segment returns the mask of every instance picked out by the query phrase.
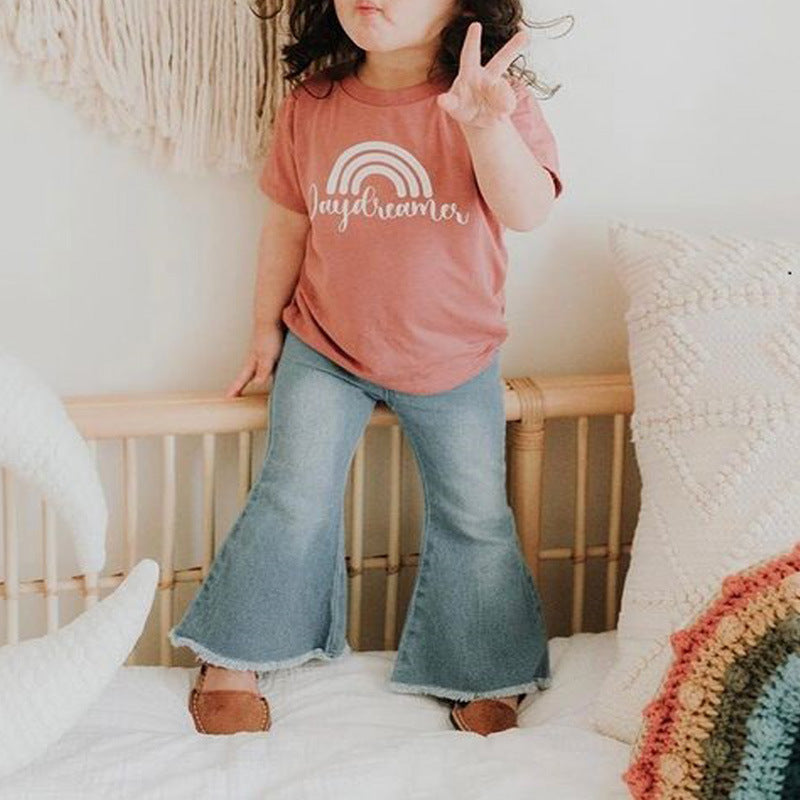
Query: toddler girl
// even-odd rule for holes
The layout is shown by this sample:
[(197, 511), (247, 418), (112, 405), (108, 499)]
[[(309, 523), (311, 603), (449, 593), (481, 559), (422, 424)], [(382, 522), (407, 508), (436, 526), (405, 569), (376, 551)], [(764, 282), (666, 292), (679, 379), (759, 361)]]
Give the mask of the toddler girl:
[(267, 197), (254, 306), (254, 325), (249, 358), (227, 396), (236, 396), (248, 382), (273, 380), (268, 399), (268, 443), (261, 472), (207, 576), (179, 624), (169, 632), (171, 644), (191, 648), (202, 665), (188, 702), (197, 731), (208, 733), (269, 730), (269, 705), (258, 689), (258, 679), (270, 671), (351, 652), (345, 636), (347, 578), (344, 551), (343, 502), (349, 464), (378, 400), (396, 412), (419, 465), (426, 503), (419, 566), (388, 687), (391, 691), (429, 695), (447, 704), (454, 727), (486, 734), (516, 725), (516, 705), (528, 692), (549, 683), (547, 640), (537, 588), (524, 560), (506, 494), (504, 393), (498, 349), (506, 338), (504, 285), (507, 262), (503, 228), (526, 231), (541, 225), (562, 189), (555, 141), (526, 82), (509, 76), (509, 66), (526, 42), (519, 0), (302, 0), (291, 8), (294, 42), (283, 50), (293, 78), (325, 55), (333, 61), (295, 86), (279, 106), (260, 186)]

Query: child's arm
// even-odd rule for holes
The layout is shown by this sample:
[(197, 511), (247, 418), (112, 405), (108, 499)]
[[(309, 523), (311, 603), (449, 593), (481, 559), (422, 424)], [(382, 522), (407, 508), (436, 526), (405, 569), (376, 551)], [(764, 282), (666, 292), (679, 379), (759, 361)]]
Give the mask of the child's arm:
[(505, 118), (486, 128), (475, 128), (465, 125), (461, 125), (471, 153), (473, 166), (482, 195), (502, 224), (513, 230), (528, 231), (540, 226), (549, 214), (555, 199), (554, 181), (550, 171), (541, 165), (510, 118)]
[(254, 318), (254, 328), (256, 332), (280, 327), (282, 310), (290, 303), (303, 260), (310, 221), (307, 215), (288, 208), (267, 197), (267, 209), (260, 236), (257, 273), (253, 308)]
[(306, 240), (310, 222), (307, 214), (287, 208), (268, 197), (265, 217), (262, 225), (258, 253), (257, 273), (253, 309), (254, 316), (249, 351), (243, 367), (226, 392), (226, 397), (236, 397), (252, 379), (257, 383), (266, 383), (280, 354), (284, 340), (282, 313), (291, 300), (304, 258)]
[(297, 95), (292, 91), (281, 102), (278, 107), (265, 163), (259, 179), (259, 186), (266, 196), (267, 204), (259, 241), (257, 273), (253, 307), (253, 328), (249, 355), (246, 364), (228, 391), (228, 396), (234, 396), (250, 381), (254, 373), (256, 383), (266, 382), (273, 370), (282, 349), (285, 335), (282, 314), (285, 307), (290, 304), (304, 259), (306, 242), (311, 222), (298, 179), (294, 151), (295, 117)]
[(310, 226), (310, 219), (298, 176), (294, 142), (297, 125), (297, 93), (293, 90), (283, 98), (277, 110), (267, 155), (259, 180), (259, 185), (268, 202), (266, 216), (262, 229), (259, 251), (259, 262), (254, 304), (254, 322), (256, 331), (280, 327), (282, 310), (290, 301), (304, 255), (307, 236)]
[(515, 230), (526, 231), (535, 228), (545, 220), (561, 188), (555, 142), (534, 98), (523, 84), (521, 92), (505, 79), (504, 74), (517, 52), (527, 41), (527, 35), (519, 30), (485, 65), (481, 67), (481, 23), (474, 22), (468, 27), (460, 57), (459, 72), (449, 90), (438, 97), (438, 102), (459, 124), (469, 148), (478, 184), (485, 200), (502, 224)]

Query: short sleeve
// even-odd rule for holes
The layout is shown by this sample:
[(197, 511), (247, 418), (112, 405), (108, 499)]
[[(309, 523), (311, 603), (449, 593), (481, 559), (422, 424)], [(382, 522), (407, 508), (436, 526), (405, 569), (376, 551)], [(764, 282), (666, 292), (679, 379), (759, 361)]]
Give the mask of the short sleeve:
[(513, 122), (539, 162), (544, 167), (550, 172), (554, 185), (554, 199), (562, 193), (563, 186), (560, 175), (560, 169), (558, 151), (554, 136), (542, 112), (538, 101), (528, 86), (522, 80), (513, 84), (517, 97), (517, 106), (510, 116)]
[(306, 203), (302, 193), (298, 175), (294, 133), (297, 99), (293, 92), (283, 97), (277, 108), (267, 152), (266, 160), (263, 166), (259, 180), (260, 190), (280, 204), (300, 213), (308, 213)]

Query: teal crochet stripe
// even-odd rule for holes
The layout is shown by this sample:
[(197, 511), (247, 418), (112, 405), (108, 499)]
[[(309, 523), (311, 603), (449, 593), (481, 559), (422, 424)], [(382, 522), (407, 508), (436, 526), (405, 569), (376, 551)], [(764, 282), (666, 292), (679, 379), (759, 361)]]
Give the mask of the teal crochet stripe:
[(697, 796), (706, 799), (728, 798), (736, 783), (747, 737), (746, 723), (762, 692), (778, 668), (786, 662), (794, 649), (793, 643), (787, 641), (785, 630), (780, 625), (770, 630), (750, 649), (732, 663), (725, 672), (723, 682), (724, 687), (717, 710), (713, 731), (701, 744), (705, 762), (702, 778)]
[(787, 773), (781, 800), (796, 800), (800, 795), (800, 729), (795, 736), (794, 745), (789, 765), (787, 769)]
[(746, 724), (746, 741), (735, 787), (729, 800), (781, 800), (788, 767), (791, 761), (794, 742), (800, 723), (800, 654), (795, 653), (789, 656), (765, 684), (761, 693)]

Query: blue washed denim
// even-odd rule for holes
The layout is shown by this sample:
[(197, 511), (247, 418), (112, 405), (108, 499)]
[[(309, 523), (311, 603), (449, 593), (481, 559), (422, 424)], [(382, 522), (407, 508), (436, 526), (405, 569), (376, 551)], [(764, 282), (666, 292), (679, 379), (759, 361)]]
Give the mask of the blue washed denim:
[(451, 390), (432, 394), (413, 394), (387, 389), (347, 371), (287, 330), (268, 399), (268, 440), (262, 468), (246, 502), (181, 621), (168, 632), (171, 644), (190, 648), (201, 659), (222, 667), (255, 671), (259, 678), (271, 670), (299, 665), (313, 658), (330, 660), (352, 651), (346, 639), (347, 581), (345, 557), (344, 496), (350, 463), (377, 401), (382, 401), (395, 411), (416, 456), (424, 491), (425, 514), (417, 572), (388, 689), (457, 700), (516, 695), (549, 686), (550, 676), (546, 633), (539, 594), (523, 556), (506, 492), (505, 411), (498, 350), (485, 370)]

